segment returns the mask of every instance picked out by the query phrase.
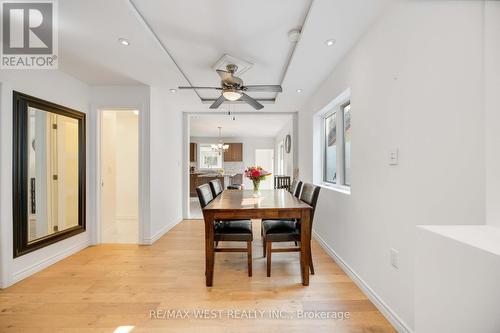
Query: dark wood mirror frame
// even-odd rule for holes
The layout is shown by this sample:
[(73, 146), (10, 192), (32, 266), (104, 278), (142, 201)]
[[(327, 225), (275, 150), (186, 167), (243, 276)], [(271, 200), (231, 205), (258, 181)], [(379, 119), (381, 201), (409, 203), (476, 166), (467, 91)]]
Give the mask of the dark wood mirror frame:
[[(80, 233), (86, 231), (86, 122), (86, 114), (81, 112), (27, 95), (14, 91), (13, 96), (13, 232), (14, 258), (36, 250)], [(48, 112), (72, 118), (78, 120), (78, 225), (40, 238), (28, 243), (28, 119), (28, 110), (29, 106)]]

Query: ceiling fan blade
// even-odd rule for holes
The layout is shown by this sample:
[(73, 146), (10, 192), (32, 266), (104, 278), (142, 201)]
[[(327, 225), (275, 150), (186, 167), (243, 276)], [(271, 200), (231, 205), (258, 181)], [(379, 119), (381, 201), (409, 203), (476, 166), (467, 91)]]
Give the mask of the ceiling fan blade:
[(225, 100), (224, 96), (222, 94), (218, 99), (214, 101), (214, 103), (208, 108), (213, 109), (217, 109)]
[(258, 102), (258, 101), (244, 93), (242, 93), (242, 95), (239, 100), (243, 101), (247, 103), (253, 107), (257, 110), (260, 110), (265, 107), (264, 106)]
[(262, 92), (282, 92), (282, 87), (279, 85), (247, 85), (249, 86), (244, 86), (244, 88), (243, 89), (247, 91)]
[(219, 87), (212, 87), (200, 86), (202, 87), (198, 86), (179, 86), (178, 89), (212, 89), (219, 90), (223, 89)]
[(231, 80), (232, 80), (232, 74), (230, 72), (218, 69), (216, 71), (217, 73), (220, 77), (222, 81)]

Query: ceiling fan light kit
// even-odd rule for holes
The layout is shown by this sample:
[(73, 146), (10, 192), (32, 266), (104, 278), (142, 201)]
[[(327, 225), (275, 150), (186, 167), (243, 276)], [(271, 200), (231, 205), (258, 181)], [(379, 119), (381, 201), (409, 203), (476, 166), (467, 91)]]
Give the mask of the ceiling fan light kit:
[(257, 110), (260, 110), (265, 107), (255, 99), (245, 93), (246, 92), (274, 92), (278, 93), (282, 92), (282, 87), (279, 85), (244, 85), (242, 79), (234, 75), (238, 71), (238, 66), (234, 64), (228, 64), (225, 70), (217, 69), (216, 71), (221, 80), (221, 87), (198, 87), (194, 86), (183, 87), (179, 87), (179, 89), (205, 89), (222, 90), (221, 96), (214, 101), (210, 108), (211, 109), (217, 109), (226, 101), (234, 102), (239, 101), (245, 102)]

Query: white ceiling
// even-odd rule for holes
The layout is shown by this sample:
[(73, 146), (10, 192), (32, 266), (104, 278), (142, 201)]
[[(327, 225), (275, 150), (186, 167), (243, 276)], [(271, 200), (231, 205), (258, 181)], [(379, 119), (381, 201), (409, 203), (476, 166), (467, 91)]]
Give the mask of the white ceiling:
[(290, 114), (231, 114), (233, 115), (221, 114), (216, 115), (210, 114), (199, 114), (190, 116), (190, 136), (203, 137), (218, 137), (218, 127), (222, 126), (222, 137), (275, 137), (279, 132), (287, 123), (292, 121), (293, 116)]
[[(193, 85), (218, 85), (218, 78), (211, 67), (223, 54), (227, 53), (253, 63), (254, 67), (241, 76), (246, 84), (279, 84), (292, 47), (287, 35), (289, 30), (300, 27), (305, 20), (300, 41), (295, 49), (291, 62), (282, 84), (284, 92), (279, 94), (276, 104), (265, 104), (264, 112), (296, 111), (303, 105), (339, 61), (373, 22), (390, 0), (314, 0), (308, 14), (310, 0), (259, 0), (245, 1), (223, 0), (212, 1), (200, 0), (176, 0), (162, 1), (140, 0), (65, 0), (59, 2), (60, 69), (90, 84), (101, 85), (123, 85), (142, 84), (163, 86), (174, 107), (181, 111), (211, 112), (193, 91), (179, 91), (175, 94), (169, 94), (167, 89), (189, 84), (174, 63), (179, 65)], [(232, 107), (232, 111), (254, 111), (246, 104), (237, 104)], [(116, 42), (121, 36), (130, 40), (130, 46), (125, 47)], [(325, 46), (325, 41), (332, 38), (338, 42), (332, 47)], [(149, 26), (169, 52), (164, 50), (151, 31)], [(301, 94), (296, 93), (297, 88), (304, 90)], [(216, 97), (203, 92), (204, 97)]]

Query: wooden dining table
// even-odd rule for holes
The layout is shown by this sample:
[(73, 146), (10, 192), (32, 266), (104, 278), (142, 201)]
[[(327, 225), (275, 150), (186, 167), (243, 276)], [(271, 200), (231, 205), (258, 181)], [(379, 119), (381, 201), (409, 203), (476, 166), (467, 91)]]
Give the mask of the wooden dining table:
[(205, 207), (203, 211), (205, 226), (205, 264), (206, 286), (212, 286), (214, 273), (214, 223), (218, 220), (266, 219), (299, 219), (301, 224), (300, 257), (300, 264), (302, 283), (305, 287), (309, 285), (309, 249), (311, 238), (311, 215), (312, 207), (300, 200), (284, 189), (275, 189), (273, 190), (261, 190), (259, 196), (256, 196), (252, 190), (225, 190)]

